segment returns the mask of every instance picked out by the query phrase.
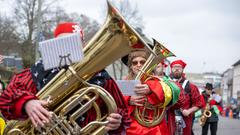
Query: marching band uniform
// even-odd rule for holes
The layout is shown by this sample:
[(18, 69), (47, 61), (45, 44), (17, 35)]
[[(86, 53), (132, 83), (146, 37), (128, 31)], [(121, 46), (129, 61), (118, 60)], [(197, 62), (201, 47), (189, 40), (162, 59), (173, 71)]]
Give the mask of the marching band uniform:
[[(178, 98), (180, 90), (175, 92), (175, 94), (168, 84), (163, 80), (159, 78), (157, 76), (153, 76), (148, 80), (143, 83), (147, 85), (150, 91), (149, 93), (145, 95), (147, 99), (147, 102), (152, 105), (157, 105), (162, 104), (162, 107), (166, 107), (171, 105), (175, 103), (176, 100), (173, 103), (173, 100)], [(161, 122), (157, 125), (152, 127), (146, 127), (142, 125), (135, 119), (134, 115), (134, 111), (137, 106), (135, 105), (130, 105), (130, 102), (131, 96), (125, 96), (126, 101), (129, 103), (129, 114), (132, 120), (132, 122), (130, 126), (127, 130), (127, 135), (135, 135), (139, 134), (146, 135), (169, 135), (169, 131), (168, 126), (166, 122), (165, 115)], [(128, 59), (122, 59), (123, 63), (129, 67), (129, 75), (128, 75), (126, 80), (130, 80), (134, 79), (133, 74), (134, 74), (131, 68), (131, 62), (132, 64), (134, 58), (139, 57), (143, 57), (146, 61), (147, 57), (148, 56), (144, 55), (143, 56), (144, 52), (143, 50), (142, 53), (138, 51), (134, 52), (132, 52), (128, 57)], [(148, 117), (152, 117), (153, 115), (153, 111), (151, 110), (146, 110), (147, 114), (148, 112)], [(141, 112), (143, 108), (138, 106)]]
[[(0, 106), (2, 114), (8, 119), (15, 119), (22, 120), (28, 118), (27, 114), (24, 110), (24, 106), (26, 102), (32, 99), (38, 99), (35, 94), (48, 83), (60, 70), (59, 68), (55, 68), (51, 70), (44, 71), (42, 62), (40, 61), (34, 65), (30, 68), (26, 69), (22, 72), (14, 76), (6, 89), (0, 97)], [(127, 105), (121, 92), (115, 82), (108, 74), (104, 69), (95, 75), (89, 82), (95, 84), (102, 86), (105, 89), (112, 95), (116, 102), (118, 108), (117, 112), (122, 116), (122, 122), (120, 126), (117, 130), (109, 131), (109, 134), (122, 134), (125, 130), (126, 127), (130, 125), (130, 119), (127, 112)], [(78, 24), (72, 23), (63, 23), (59, 24), (55, 31), (54, 35), (55, 37), (60, 34), (65, 33), (71, 33), (76, 32), (76, 25)], [(80, 125), (85, 125), (89, 122), (95, 119), (95, 114), (92, 110), (86, 115), (84, 119), (80, 120)], [(83, 37), (83, 33), (80, 31), (81, 37)], [(101, 102), (99, 107), (102, 107)]]
[[(133, 114), (134, 114), (134, 110), (136, 106), (132, 105), (129, 105), (129, 113), (131, 116), (132, 122), (130, 126), (127, 130), (127, 135), (134, 135), (138, 134), (149, 135), (169, 135), (169, 131), (168, 128), (165, 117), (159, 124), (153, 127), (145, 127), (138, 123)], [(165, 104), (164, 108), (165, 107), (169, 104), (164, 103), (167, 102), (169, 103), (172, 99), (172, 98), (165, 96), (166, 94), (163, 89), (163, 88), (160, 83), (159, 84), (160, 79), (156, 77), (157, 78), (152, 78), (152, 79), (145, 82), (149, 87), (151, 91), (151, 94), (146, 95), (147, 98), (149, 103), (153, 105), (157, 105), (157, 104), (161, 103)], [(150, 111), (148, 113), (150, 116), (154, 114), (152, 113), (154, 112)], [(128, 101), (130, 100), (130, 97), (128, 97), (124, 98)], [(140, 109), (142, 109), (141, 107)]]
[[(176, 83), (175, 81), (176, 87), (177, 85), (180, 90), (180, 94), (178, 99), (174, 105), (169, 107), (167, 111), (167, 119), (168, 119), (167, 123), (170, 133), (170, 135), (175, 135), (177, 131), (177, 126), (176, 128), (177, 124), (176, 126), (175, 110), (177, 110), (184, 107), (185, 101), (186, 103), (184, 92), (184, 90), (183, 90), (181, 85), (177, 82)], [(182, 125), (180, 126), (182, 126), (185, 124), (181, 123)]]
[[(183, 89), (182, 88), (184, 95), (185, 100), (184, 102), (178, 101), (181, 102), (180, 108), (181, 106), (181, 110), (186, 110), (191, 109), (196, 107), (197, 108), (201, 108), (202, 104), (200, 98), (200, 94), (198, 89), (195, 85), (188, 81), (187, 80), (182, 72), (180, 78), (175, 78), (173, 74), (174, 74), (173, 71), (172, 71), (170, 76), (177, 82), (181, 84)], [(194, 113), (194, 112), (191, 112), (188, 116), (184, 116), (183, 114), (183, 119), (187, 127), (183, 128), (183, 135), (191, 135), (192, 125), (192, 121)], [(175, 60), (177, 61), (173, 61), (170, 66), (171, 66), (172, 69), (174, 65), (181, 65), (183, 71), (184, 67), (185, 69), (186, 63), (181, 60)], [(171, 120), (170, 118), (170, 121), (173, 121), (173, 116)], [(185, 84), (185, 86), (182, 85)]]
[(170, 83), (172, 83), (169, 85), (173, 87), (170, 88), (174, 91), (172, 92), (179, 91), (180, 93), (181, 94), (177, 93), (175, 94), (180, 96), (177, 97), (179, 98), (174, 98), (173, 96), (173, 101), (171, 102), (174, 102), (173, 105), (168, 107), (167, 110), (167, 114), (166, 112), (167, 118), (167, 124), (170, 134), (171, 135), (175, 135), (175, 132), (177, 132), (175, 118), (175, 112), (174, 110), (181, 108), (182, 108), (185, 101), (184, 93), (183, 92), (182, 87), (178, 82), (174, 82), (170, 77), (165, 74), (164, 69), (165, 68), (169, 65), (165, 64), (164, 60), (160, 62), (155, 70), (155, 74), (163, 80), (165, 80)]
[[(210, 127), (211, 135), (216, 135), (217, 131), (218, 121), (219, 120), (218, 117), (219, 112), (223, 111), (222, 110), (222, 108), (219, 104), (220, 101), (217, 102), (213, 97), (211, 97), (212, 95), (207, 94), (206, 90), (204, 91), (203, 92), (201, 96), (201, 100), (203, 104), (202, 109), (203, 111), (205, 108), (207, 103), (209, 103), (210, 107), (211, 116), (208, 118), (207, 119), (205, 123), (202, 128), (202, 135), (207, 135), (208, 133), (208, 129), (210, 125)], [(205, 89), (210, 90), (208, 91), (212, 92), (213, 87), (211, 83), (206, 83)]]

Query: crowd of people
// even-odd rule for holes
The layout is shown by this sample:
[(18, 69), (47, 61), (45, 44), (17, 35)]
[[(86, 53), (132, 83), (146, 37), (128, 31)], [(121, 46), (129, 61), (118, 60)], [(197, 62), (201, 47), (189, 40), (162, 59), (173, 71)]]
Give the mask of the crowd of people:
[[(129, 135), (186, 135), (190, 135), (194, 134), (192, 130), (194, 114), (197, 111), (204, 112), (207, 103), (210, 105), (210, 111), (212, 115), (206, 121), (202, 128), (202, 134), (205, 135), (208, 133), (208, 128), (210, 125), (211, 134), (214, 135), (217, 133), (218, 117), (219, 111), (221, 111), (220, 101), (214, 97), (213, 88), (211, 83), (207, 83), (205, 89), (206, 89), (201, 95), (199, 92), (198, 87), (188, 80), (184, 74), (184, 70), (187, 64), (182, 60), (178, 60), (172, 61), (170, 65), (171, 72), (168, 76), (165, 72), (165, 68), (168, 66), (163, 58), (152, 71), (145, 80), (141, 80), (141, 83), (136, 85), (134, 91), (136, 95), (123, 95), (114, 80), (104, 69), (95, 73), (95, 75), (87, 82), (89, 83), (98, 85), (108, 91), (116, 102), (117, 108), (114, 113), (110, 113), (105, 119), (108, 121), (105, 125), (105, 130), (108, 134)], [(39, 61), (31, 67), (26, 69), (22, 72), (14, 75), (6, 89), (1, 81), (0, 86), (1, 90), (0, 103), (1, 112), (0, 127), (1, 134), (3, 134), (3, 130), (5, 127), (5, 120), (7, 122), (12, 119), (21, 121), (29, 118), (35, 128), (43, 127), (51, 121), (52, 113), (45, 107), (49, 104), (49, 100), (40, 100), (36, 94), (56, 76), (61, 69), (57, 68), (45, 71), (43, 67), (42, 61)], [(141, 70), (150, 55), (149, 51), (141, 46), (126, 56), (122, 59), (124, 64), (128, 67), (129, 71), (127, 76), (122, 79), (126, 80), (132, 80), (136, 79), (136, 76)], [(76, 23), (65, 22), (58, 25), (54, 32), (55, 39), (76, 32), (82, 28)], [(92, 110), (90, 110), (75, 122), (83, 127), (96, 119), (96, 113)], [(101, 110), (106, 108), (101, 102), (97, 102)], [(82, 31), (80, 33), (81, 41), (83, 38)]]

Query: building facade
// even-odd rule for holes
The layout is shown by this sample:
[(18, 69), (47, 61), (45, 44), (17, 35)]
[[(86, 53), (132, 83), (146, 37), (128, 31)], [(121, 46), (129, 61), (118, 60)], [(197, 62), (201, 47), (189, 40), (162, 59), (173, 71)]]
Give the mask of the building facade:
[(240, 60), (238, 61), (234, 64), (233, 65), (233, 98), (238, 99), (239, 102), (240, 100)]
[(221, 84), (222, 96), (223, 104), (225, 104), (229, 105), (233, 95), (233, 68), (230, 68), (226, 70), (222, 75), (222, 80)]
[(195, 84), (199, 89), (199, 90), (201, 93), (204, 89), (205, 84), (208, 83), (212, 83), (215, 91), (219, 94), (222, 95), (221, 90), (220, 92), (221, 77), (222, 79), (221, 74), (217, 73), (209, 72), (205, 73), (187, 73), (186, 75), (188, 80)]

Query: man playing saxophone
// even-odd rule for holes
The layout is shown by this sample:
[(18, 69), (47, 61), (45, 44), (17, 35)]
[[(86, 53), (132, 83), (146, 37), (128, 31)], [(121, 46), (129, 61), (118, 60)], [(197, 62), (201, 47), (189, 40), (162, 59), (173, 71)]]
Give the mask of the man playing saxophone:
[[(55, 68), (51, 70), (44, 71), (42, 62), (38, 61), (37, 63), (30, 68), (26, 69), (22, 72), (14, 76), (6, 89), (0, 97), (0, 106), (2, 114), (8, 119), (14, 119), (21, 120), (29, 118), (35, 127), (41, 127), (49, 123), (49, 122), (53, 114), (44, 107), (48, 105), (48, 100), (38, 100), (36, 93), (48, 83), (60, 70), (60, 68)], [(129, 123), (129, 119), (127, 113), (127, 106), (121, 93), (113, 79), (109, 76), (105, 70), (104, 70), (97, 73), (93, 78), (88, 81), (91, 83), (95, 83), (100, 86), (104, 87), (113, 97), (117, 103), (118, 109), (116, 113), (111, 113), (107, 118), (108, 122), (105, 128), (111, 134), (120, 134), (124, 132), (125, 128)], [(60, 23), (55, 30), (54, 34), (55, 38), (79, 31), (81, 39), (83, 39), (83, 32), (79, 25), (75, 23)], [(84, 118), (79, 120), (80, 125), (85, 125), (94, 119), (94, 114), (90, 111)]]
[[(200, 120), (200, 124), (202, 127), (202, 135), (207, 135), (208, 133), (208, 129), (210, 125), (210, 129), (211, 135), (215, 135), (217, 134), (218, 118), (219, 110), (219, 106), (217, 105), (219, 101), (215, 100), (212, 95), (213, 87), (212, 83), (206, 83), (205, 87), (205, 91), (202, 92), (202, 94), (201, 99), (203, 104), (202, 113), (202, 117), (201, 115), (199, 122)], [(202, 118), (204, 119), (201, 119)], [(201, 123), (202, 122), (204, 123)]]

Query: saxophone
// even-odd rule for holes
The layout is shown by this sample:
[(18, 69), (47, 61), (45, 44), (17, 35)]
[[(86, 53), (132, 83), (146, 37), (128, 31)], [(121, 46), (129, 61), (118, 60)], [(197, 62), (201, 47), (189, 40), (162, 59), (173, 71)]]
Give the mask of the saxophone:
[(210, 110), (210, 106), (209, 101), (211, 99), (208, 99), (206, 106), (200, 118), (199, 117), (199, 122), (200, 126), (204, 126), (208, 118), (211, 117), (212, 114)]
[[(128, 24), (116, 8), (113, 7), (109, 1), (107, 1), (108, 7), (108, 14), (104, 24), (84, 48), (84, 58), (81, 62), (73, 64), (67, 69), (62, 69), (42, 90), (37, 93), (38, 99), (45, 99), (50, 96), (52, 100), (47, 109), (54, 113), (50, 123), (42, 127), (35, 128), (29, 119), (22, 121), (17, 121), (11, 122), (5, 130), (5, 134), (12, 135), (16, 134), (19, 135), (38, 135), (42, 134), (49, 135), (89, 135), (101, 135), (106, 133), (105, 126), (107, 124), (106, 117), (111, 113), (116, 112), (117, 108), (115, 101), (111, 95), (104, 89), (98, 86), (87, 83), (87, 82), (93, 75), (118, 59), (126, 55), (136, 49), (134, 45), (137, 43), (142, 43), (146, 48), (150, 48), (148, 46), (138, 33)], [(82, 128), (76, 121), (89, 111), (90, 109), (94, 109), (96, 113), (96, 120), (91, 122)], [(105, 103), (106, 109), (101, 109), (97, 103), (97, 99), (101, 100)]]

